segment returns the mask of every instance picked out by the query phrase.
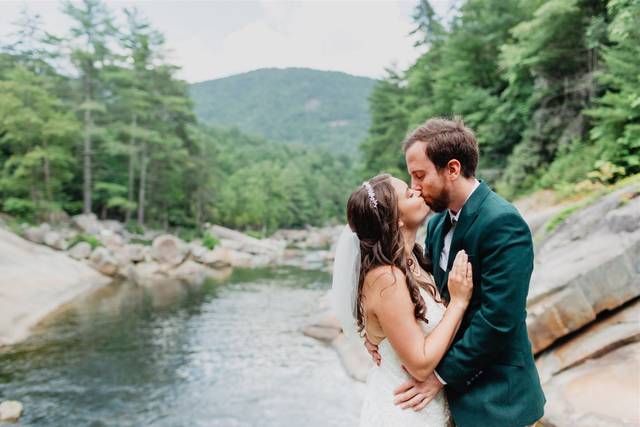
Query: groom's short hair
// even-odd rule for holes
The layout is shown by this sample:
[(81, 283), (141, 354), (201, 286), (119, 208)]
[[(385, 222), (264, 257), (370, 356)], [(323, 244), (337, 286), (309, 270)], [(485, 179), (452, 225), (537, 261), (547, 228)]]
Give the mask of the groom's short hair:
[(465, 125), (461, 118), (455, 116), (453, 119), (437, 118), (432, 118), (408, 134), (403, 143), (403, 149), (405, 153), (414, 143), (421, 141), (426, 143), (426, 154), (438, 170), (443, 169), (451, 159), (457, 159), (461, 165), (461, 174), (468, 178), (475, 176), (479, 155), (478, 145), (473, 131)]

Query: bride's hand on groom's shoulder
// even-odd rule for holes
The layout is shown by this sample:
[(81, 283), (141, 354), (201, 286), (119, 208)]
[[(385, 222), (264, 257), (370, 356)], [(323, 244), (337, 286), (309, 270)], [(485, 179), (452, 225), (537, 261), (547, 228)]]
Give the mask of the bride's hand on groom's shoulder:
[(472, 271), (472, 266), (465, 251), (461, 249), (456, 255), (451, 271), (448, 277), (448, 288), (450, 296), (450, 306), (457, 305), (465, 309), (467, 307), (472, 295), (473, 288)]

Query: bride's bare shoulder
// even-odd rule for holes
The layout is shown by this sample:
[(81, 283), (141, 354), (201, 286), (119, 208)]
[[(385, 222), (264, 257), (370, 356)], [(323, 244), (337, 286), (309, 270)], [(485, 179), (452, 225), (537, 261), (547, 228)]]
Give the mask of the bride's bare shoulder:
[(376, 266), (365, 274), (364, 285), (365, 290), (375, 289), (381, 292), (391, 287), (400, 282), (405, 282), (405, 276), (401, 269), (392, 265)]

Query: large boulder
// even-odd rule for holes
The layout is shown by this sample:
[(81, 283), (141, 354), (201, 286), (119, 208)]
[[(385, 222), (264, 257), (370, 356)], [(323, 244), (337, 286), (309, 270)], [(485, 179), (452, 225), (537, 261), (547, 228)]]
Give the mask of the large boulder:
[(59, 250), (66, 250), (68, 246), (68, 242), (64, 238), (59, 232), (52, 230), (49, 231), (44, 234), (44, 243), (48, 246), (54, 249)]
[(4, 229), (0, 229), (0, 259), (2, 263), (0, 278), (0, 346), (12, 344), (26, 338), (30, 333), (33, 327), (50, 313), (77, 296), (99, 288), (112, 280), (89, 266), (72, 258), (66, 253), (56, 251), (46, 246), (30, 242)]
[(597, 358), (617, 348), (635, 341), (640, 341), (640, 298), (620, 309), (613, 314), (605, 317), (590, 325), (576, 335), (556, 346), (545, 351), (538, 356), (536, 363), (540, 377), (543, 383), (548, 381), (556, 374), (585, 362), (589, 359)]
[(17, 422), (21, 416), (23, 411), (23, 407), (21, 403), (17, 401), (3, 401), (0, 405), (0, 421), (13, 422)]
[(242, 233), (241, 232), (217, 225), (214, 225), (209, 228), (209, 232), (221, 240), (221, 245), (227, 248), (252, 254), (267, 255), (275, 258), (279, 256), (286, 246), (286, 242), (272, 239), (257, 239)]
[(37, 226), (27, 227), (24, 232), (24, 235), (26, 239), (32, 242), (40, 244), (45, 244), (45, 236), (51, 229), (50, 225), (46, 223), (43, 223)]
[(150, 253), (150, 248), (141, 244), (127, 244), (121, 249), (132, 262), (139, 262), (144, 261), (147, 254)]
[(117, 275), (119, 266), (118, 262), (111, 251), (107, 248), (103, 247), (96, 247), (91, 254), (90, 259), (95, 268), (103, 274), (107, 275), (112, 277)]
[(640, 342), (635, 342), (610, 352), (601, 357), (590, 359), (583, 363), (559, 373), (543, 385), (547, 402), (542, 424), (557, 427), (587, 426), (600, 427), (630, 427), (640, 425), (639, 401), (640, 391)]
[(73, 216), (72, 219), (73, 224), (81, 231), (85, 233), (96, 235), (100, 232), (101, 228), (100, 224), (95, 214), (91, 213), (87, 214), (82, 214)]
[(109, 229), (102, 229), (99, 234), (99, 238), (103, 245), (108, 248), (115, 250), (120, 249), (124, 244), (124, 240), (122, 236), (113, 231)]
[(166, 270), (158, 263), (154, 261), (146, 261), (131, 265), (130, 265), (125, 275), (133, 282), (140, 286), (151, 287), (157, 282), (164, 280), (168, 277)]
[(640, 196), (628, 200), (629, 194), (636, 194), (634, 186), (614, 192), (575, 212), (568, 218), (536, 248), (536, 262), (529, 291), (527, 323), (534, 353), (538, 353), (553, 344), (556, 340), (593, 322), (602, 311), (612, 310), (635, 298), (640, 296), (640, 221), (635, 219), (640, 211)]
[(92, 249), (91, 245), (87, 242), (81, 241), (74, 245), (68, 252), (71, 257), (78, 260), (85, 259), (89, 257), (91, 253)]
[(182, 263), (188, 254), (188, 247), (182, 240), (175, 236), (167, 234), (163, 234), (155, 238), (152, 245), (151, 254), (154, 259), (160, 263), (169, 266), (176, 266)]

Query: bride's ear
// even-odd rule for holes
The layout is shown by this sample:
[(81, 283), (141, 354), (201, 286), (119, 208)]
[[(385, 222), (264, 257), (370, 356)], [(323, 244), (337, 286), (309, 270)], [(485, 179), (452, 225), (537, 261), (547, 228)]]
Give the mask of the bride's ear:
[(403, 221), (401, 220), (399, 220), (398, 223), (399, 227), (401, 228), (405, 225)]

